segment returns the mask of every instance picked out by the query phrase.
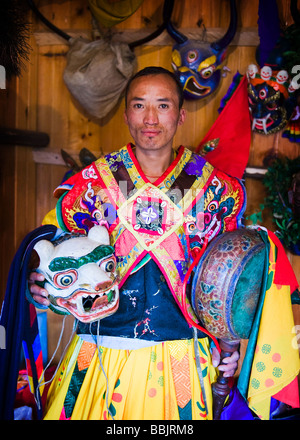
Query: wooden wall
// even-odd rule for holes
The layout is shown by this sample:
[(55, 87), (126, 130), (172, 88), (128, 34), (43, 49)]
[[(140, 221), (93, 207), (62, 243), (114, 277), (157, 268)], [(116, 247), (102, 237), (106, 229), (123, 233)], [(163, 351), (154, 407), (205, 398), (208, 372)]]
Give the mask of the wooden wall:
[[(124, 101), (113, 115), (96, 124), (81, 114), (74, 105), (62, 80), (68, 49), (67, 42), (52, 32), (29, 12), (32, 27), (30, 60), (21, 78), (15, 79), (8, 83), (6, 90), (0, 90), (0, 107), (1, 125), (47, 132), (51, 138), (48, 148), (34, 152), (31, 148), (18, 146), (1, 146), (1, 193), (2, 197), (0, 258), (2, 295), (11, 258), (25, 234), (40, 224), (45, 214), (56, 205), (51, 192), (60, 182), (67, 169), (62, 164), (60, 149), (64, 149), (76, 158), (81, 148), (85, 147), (100, 155), (101, 151), (108, 152), (123, 146), (131, 139), (127, 127), (123, 122)], [(186, 124), (178, 130), (175, 140), (176, 145), (183, 144), (192, 148), (197, 146), (217, 117), (217, 109), (237, 70), (243, 74), (250, 63), (255, 62), (255, 50), (258, 43), (257, 30), (258, 0), (238, 0), (239, 20), (238, 33), (231, 46), (226, 64), (230, 71), (223, 80), (218, 92), (204, 101), (191, 101), (184, 104), (188, 114)], [(200, 19), (204, 24), (209, 38), (222, 34), (229, 24), (229, 13), (227, 0), (176, 0), (172, 22), (184, 33), (191, 33), (198, 39), (202, 38), (204, 28), (198, 24)], [(39, 10), (59, 28), (74, 36), (79, 35), (92, 38), (92, 19), (86, 0), (36, 0)], [(161, 21), (163, 0), (144, 0), (142, 6), (128, 19), (113, 29), (124, 40), (131, 41), (154, 30)], [(148, 65), (160, 65), (171, 70), (170, 58), (173, 40), (166, 33), (144, 46), (135, 48), (139, 69)], [(300, 146), (275, 135), (267, 136), (253, 135), (249, 160), (249, 165), (262, 166), (262, 160), (275, 142), (279, 152), (291, 158), (296, 158), (300, 152)], [(253, 179), (246, 179), (248, 198), (247, 216), (257, 211), (265, 196), (263, 184)], [(52, 314), (48, 315), (49, 325), (49, 355), (54, 351), (61, 326), (61, 317)], [(278, 0), (282, 22), (291, 25), (288, 0)], [(300, 283), (300, 258), (289, 254), (290, 259)], [(274, 227), (270, 214), (264, 212), (263, 224), (274, 231)], [(294, 306), (296, 324), (300, 324), (299, 306)], [(69, 319), (68, 329), (73, 325)]]

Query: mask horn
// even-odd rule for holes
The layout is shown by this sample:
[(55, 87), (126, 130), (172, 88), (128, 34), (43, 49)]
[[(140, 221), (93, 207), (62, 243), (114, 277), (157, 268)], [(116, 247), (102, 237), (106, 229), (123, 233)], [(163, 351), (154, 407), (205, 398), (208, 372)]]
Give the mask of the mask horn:
[(212, 49), (217, 50), (215, 51), (219, 52), (226, 48), (230, 43), (233, 39), (236, 33), (237, 27), (237, 11), (236, 4), (235, 0), (230, 0), (230, 23), (227, 31), (225, 35), (221, 38), (215, 42), (211, 44)]
[[(152, 33), (146, 37), (140, 40), (133, 42), (129, 44), (130, 49), (132, 50), (136, 47), (146, 43), (152, 40), (157, 37), (166, 29), (169, 33), (168, 29), (168, 25), (169, 25), (173, 9), (174, 4), (174, 0), (164, 0), (163, 13), (163, 23)], [(176, 31), (174, 28), (174, 33), (176, 33)]]
[(43, 15), (38, 9), (35, 4), (33, 0), (27, 0), (28, 4), (32, 10), (41, 21), (53, 31), (63, 38), (68, 41), (69, 40), (71, 39), (71, 36), (67, 34), (58, 28), (46, 19)]
[(167, 31), (170, 35), (178, 44), (182, 44), (186, 42), (188, 39), (186, 36), (175, 29), (171, 21), (171, 17), (173, 10), (174, 4), (174, 0), (170, 0), (165, 2), (164, 6), (163, 15), (164, 21), (166, 24), (166, 29)]

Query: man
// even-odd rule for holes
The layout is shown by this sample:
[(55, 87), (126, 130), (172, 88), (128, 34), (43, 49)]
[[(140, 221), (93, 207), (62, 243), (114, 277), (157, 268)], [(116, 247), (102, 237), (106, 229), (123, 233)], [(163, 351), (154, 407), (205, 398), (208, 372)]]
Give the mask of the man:
[[(137, 73), (129, 82), (126, 90), (124, 118), (135, 143), (109, 154), (69, 180), (56, 190), (55, 195), (60, 198), (55, 211), (46, 216), (44, 223), (52, 223), (64, 230), (72, 230), (84, 233), (96, 223), (107, 225), (117, 258), (120, 277), (120, 306), (115, 314), (91, 325), (78, 323), (77, 333), (50, 388), (45, 419), (212, 419), (212, 405), (211, 384), (216, 378), (216, 369), (220, 361), (219, 353), (203, 332), (189, 326), (182, 312), (181, 293), (187, 269), (201, 248), (206, 234), (210, 240), (220, 233), (238, 228), (245, 208), (245, 193), (241, 182), (215, 169), (201, 157), (181, 146), (176, 152), (173, 148), (174, 134), (186, 119), (181, 88), (172, 72), (156, 67), (149, 67)], [(48, 306), (47, 291), (34, 283), (44, 278), (33, 271), (30, 275), (30, 290), (36, 303)], [(236, 371), (239, 355), (236, 351), (219, 368), (229, 378)], [(97, 207), (97, 217), (93, 215)]]

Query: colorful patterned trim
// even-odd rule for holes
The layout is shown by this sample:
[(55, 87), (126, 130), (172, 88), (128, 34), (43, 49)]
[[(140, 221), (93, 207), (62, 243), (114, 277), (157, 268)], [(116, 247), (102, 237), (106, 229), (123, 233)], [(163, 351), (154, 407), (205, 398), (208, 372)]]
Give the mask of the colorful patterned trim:
[(64, 193), (58, 200), (56, 206), (56, 215), (58, 224), (61, 230), (67, 230), (67, 228), (65, 224), (63, 219), (62, 208), (62, 204), (64, 196), (67, 193)]
[[(161, 188), (167, 186), (167, 182), (170, 182), (177, 178), (177, 176), (181, 173), (184, 166), (190, 159), (192, 152), (184, 147), (180, 146), (178, 153), (176, 157), (172, 163), (163, 174), (152, 184)], [(146, 183), (150, 183), (140, 166), (135, 156), (133, 151), (132, 144), (127, 144), (127, 151), (123, 149), (123, 155), (128, 154), (133, 164), (132, 169), (131, 177), (138, 182), (142, 179), (142, 184)]]

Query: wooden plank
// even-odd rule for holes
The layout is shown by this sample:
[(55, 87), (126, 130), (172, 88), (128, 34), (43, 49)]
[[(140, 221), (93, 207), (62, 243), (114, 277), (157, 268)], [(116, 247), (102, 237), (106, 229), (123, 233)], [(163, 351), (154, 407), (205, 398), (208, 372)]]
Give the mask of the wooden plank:
[(65, 165), (65, 163), (62, 158), (60, 151), (47, 150), (41, 151), (34, 149), (32, 150), (33, 158), (34, 162), (37, 163), (42, 164), (61, 165)]
[[(21, 146), (17, 146), (15, 160), (15, 199), (16, 213), (14, 221), (15, 225), (15, 242), (17, 248), (25, 236), (36, 227), (35, 218), (36, 207), (35, 202), (36, 172), (36, 166), (32, 158), (31, 149)], [(36, 122), (37, 94), (36, 87), (31, 84), (36, 84), (37, 72), (38, 67), (37, 62), (37, 55), (35, 51), (30, 52), (30, 59), (22, 74), (16, 81), (16, 87), (15, 91), (17, 98), (15, 125), (19, 130), (39, 131)], [(36, 47), (31, 35), (31, 43), (33, 48)], [(49, 137), (46, 135), (48, 144)]]
[[(0, 222), (0, 308), (4, 298), (8, 274), (12, 259), (15, 253), (15, 239), (14, 220), (16, 213), (16, 209), (14, 196), (15, 192), (15, 147), (9, 146), (2, 146), (0, 149), (0, 195), (1, 199)], [(16, 102), (15, 85), (16, 79), (12, 78), (9, 82), (7, 80), (6, 89), (0, 89), (0, 118), (1, 124), (13, 127), (16, 113)]]
[[(44, 150), (33, 149), (32, 152), (34, 162), (38, 164), (46, 164), (51, 165), (66, 166), (66, 165), (59, 150), (50, 150), (42, 149)], [(79, 152), (78, 153), (73, 151), (74, 150), (64, 150), (69, 154), (70, 154), (73, 159), (80, 165)], [(88, 150), (98, 158), (102, 153), (98, 151), (94, 151)]]
[[(52, 23), (56, 26), (61, 29), (65, 27), (68, 28), (78, 28), (83, 27), (87, 28), (91, 21), (91, 14), (89, 8), (88, 2), (85, 0), (66, 0), (58, 1), (40, 0), (35, 2), (41, 14)], [(46, 25), (34, 16), (33, 18), (36, 26), (40, 29), (45, 29)]]
[(14, 233), (15, 203), (14, 199), (15, 187), (15, 175), (14, 171), (15, 165), (15, 147), (7, 146), (3, 146), (0, 150), (0, 190), (1, 204), (2, 206), (0, 214), (0, 307), (4, 298), (9, 269), (15, 253)]
[[(204, 33), (202, 28), (187, 28), (179, 30), (190, 39), (195, 40), (203, 40), (210, 43), (218, 39), (224, 35), (224, 28), (208, 28)], [(112, 34), (112, 41), (115, 41), (125, 43), (130, 43), (146, 37), (156, 30), (155, 27), (151, 29), (133, 29), (121, 31), (114, 31)], [(258, 33), (256, 28), (245, 28), (238, 31), (230, 45), (233, 46), (257, 46), (259, 43)], [(37, 31), (33, 33), (38, 46), (62, 45), (69, 46), (63, 38), (51, 31)], [(153, 40), (144, 44), (148, 46), (166, 46), (173, 45), (176, 43), (165, 30), (162, 34)], [(81, 37), (91, 41), (92, 39), (92, 31), (87, 29), (69, 30), (71, 29), (64, 29), (62, 30), (74, 38)]]
[(39, 67), (37, 88), (38, 92), (38, 98), (37, 103), (39, 110), (37, 117), (37, 123), (39, 130), (47, 132), (50, 137), (49, 147), (56, 145), (65, 145), (68, 140), (69, 130), (68, 120), (70, 100), (70, 95), (63, 81), (63, 72), (66, 62), (64, 54), (66, 53), (62, 46), (44, 46), (39, 51), (38, 63)]
[(36, 224), (39, 225), (41, 224), (46, 214), (55, 207), (57, 201), (58, 200), (54, 198), (53, 193), (54, 189), (60, 184), (64, 176), (68, 169), (65, 167), (49, 164), (36, 164), (37, 168), (36, 177), (38, 185), (35, 197), (36, 205)]

